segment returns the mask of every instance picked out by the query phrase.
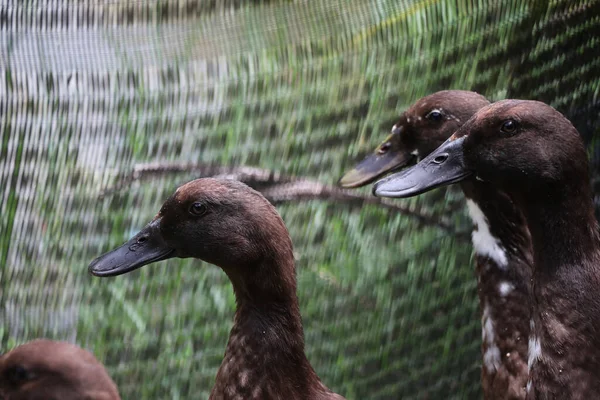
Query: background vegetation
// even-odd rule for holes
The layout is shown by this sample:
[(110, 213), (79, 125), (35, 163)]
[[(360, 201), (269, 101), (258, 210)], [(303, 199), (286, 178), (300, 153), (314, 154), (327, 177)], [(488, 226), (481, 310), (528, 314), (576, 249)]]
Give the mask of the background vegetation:
[[(398, 114), (419, 97), (444, 88), (474, 89), (491, 99), (512, 98), (542, 99), (569, 116), (586, 140), (598, 183), (600, 124), (600, 2), (591, 0), (275, 0), (269, 1), (114, 0), (104, 1), (4, 2), (0, 7), (0, 344), (2, 350), (40, 336), (74, 341), (91, 350), (106, 363), (125, 399), (206, 399), (222, 358), (234, 309), (234, 297), (226, 277), (219, 269), (195, 261), (171, 260), (112, 280), (89, 277), (86, 267), (95, 256), (123, 242), (153, 217), (164, 199), (181, 183), (207, 173), (203, 168), (136, 179), (133, 171), (143, 163), (198, 163), (227, 166), (251, 166), (333, 185), (348, 167), (385, 137)], [(450, 188), (399, 203), (406, 212), (355, 201), (309, 199), (277, 202), (296, 246), (300, 298), (309, 359), (326, 384), (349, 399), (446, 398), (478, 398), (480, 326), (468, 231), (461, 194)]]

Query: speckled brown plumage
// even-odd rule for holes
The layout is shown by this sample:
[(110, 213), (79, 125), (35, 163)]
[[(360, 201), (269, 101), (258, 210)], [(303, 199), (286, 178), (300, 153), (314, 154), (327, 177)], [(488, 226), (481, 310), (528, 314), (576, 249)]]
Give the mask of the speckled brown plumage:
[[(524, 399), (526, 395), (526, 386), (528, 378), (528, 344), (531, 314), (530, 295), (530, 287), (533, 265), (533, 259), (531, 239), (524, 217), (507, 195), (488, 183), (471, 180), (461, 184), (467, 198), (475, 202), (484, 214), (491, 237), (497, 239), (499, 248), (503, 251), (506, 258), (506, 264), (500, 263), (492, 257), (476, 250), (476, 271), (482, 321), (482, 352), (483, 356), (482, 375), (482, 385), (485, 399)], [(475, 225), (474, 234), (481, 228)]]
[(102, 276), (117, 275), (156, 261), (171, 257), (193, 257), (220, 266), (228, 276), (235, 292), (237, 308), (225, 355), (210, 396), (212, 400), (264, 399), (307, 400), (340, 400), (344, 398), (333, 393), (323, 385), (305, 356), (303, 331), (296, 292), (296, 277), (292, 243), (288, 231), (276, 210), (262, 195), (240, 182), (205, 178), (190, 182), (180, 187), (163, 205), (155, 219), (137, 235), (123, 246), (96, 259), (90, 266), (91, 273)]
[(19, 346), (0, 357), (0, 399), (7, 400), (120, 400), (117, 387), (108, 375), (103, 365), (90, 353), (76, 346), (69, 343), (40, 339)]
[[(484, 398), (492, 400), (511, 399), (524, 399), (528, 373), (527, 361), (530, 318), (529, 296), (532, 261), (531, 239), (523, 216), (508, 196), (489, 184), (473, 179), (462, 184), (474, 225), (473, 238), (482, 324), (482, 383)], [(376, 150), (339, 181), (344, 187), (355, 187), (364, 185), (388, 172), (407, 166), (412, 156), (423, 158), (436, 149), (474, 114), (489, 103), (484, 97), (474, 92), (451, 90), (437, 92), (421, 99), (405, 111), (393, 128), (392, 132)], [(485, 246), (494, 246), (491, 252)]]

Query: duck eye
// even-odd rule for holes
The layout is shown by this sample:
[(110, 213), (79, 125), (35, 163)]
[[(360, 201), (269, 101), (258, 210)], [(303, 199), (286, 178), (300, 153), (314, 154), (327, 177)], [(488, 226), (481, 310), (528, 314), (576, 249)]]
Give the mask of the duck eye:
[(501, 131), (505, 133), (513, 133), (515, 132), (517, 128), (517, 124), (516, 121), (512, 120), (507, 120), (502, 124), (501, 129)]
[(15, 385), (20, 384), (33, 378), (33, 375), (28, 372), (25, 368), (19, 365), (15, 365), (5, 371), (5, 378), (10, 382)]
[(189, 212), (194, 215), (199, 216), (203, 215), (207, 212), (207, 208), (206, 205), (200, 202), (194, 202), (190, 207), (190, 208)]
[(434, 109), (427, 114), (426, 114), (425, 118), (432, 121), (438, 121), (442, 119), (443, 115), (441, 111), (437, 109)]
[(379, 147), (378, 152), (380, 154), (384, 154), (390, 149), (391, 145), (391, 143), (389, 142), (385, 142)]

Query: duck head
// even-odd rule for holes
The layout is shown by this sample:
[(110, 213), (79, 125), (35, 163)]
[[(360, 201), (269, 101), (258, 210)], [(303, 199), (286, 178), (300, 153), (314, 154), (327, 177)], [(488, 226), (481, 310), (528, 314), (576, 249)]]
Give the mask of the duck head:
[(15, 348), (0, 357), (0, 400), (78, 400), (85, 399), (108, 400), (120, 400), (116, 386), (107, 373), (103, 365), (90, 353), (72, 344), (47, 340), (35, 340)]
[(537, 101), (515, 100), (503, 100), (481, 109), (442, 145), (414, 167), (382, 179), (374, 185), (373, 192), (376, 196), (393, 197), (411, 197), (438, 187), (458, 182), (473, 176), (480, 180), (488, 181), (508, 191), (518, 192), (573, 179), (577, 181), (583, 177), (587, 177), (587, 158), (580, 136), (570, 122), (561, 114), (550, 106)]
[(360, 162), (340, 179), (339, 183), (342, 187), (351, 188), (363, 186), (392, 171), (400, 169), (412, 164), (420, 157), (425, 157), (438, 147), (478, 110), (490, 103), (486, 98), (474, 92), (457, 90), (440, 91), (420, 99), (401, 115), (400, 119), (392, 128), (390, 135), (377, 147), (375, 151)]
[(193, 257), (221, 267), (228, 273), (241, 267), (255, 265), (275, 254), (292, 255), (292, 246), (285, 225), (273, 206), (259, 193), (239, 181), (204, 178), (192, 181), (178, 188), (174, 194), (165, 201), (156, 217), (131, 239), (120, 247), (97, 258), (89, 265), (89, 272), (94, 275), (103, 277), (124, 274), (148, 264), (174, 257), (184, 258)]

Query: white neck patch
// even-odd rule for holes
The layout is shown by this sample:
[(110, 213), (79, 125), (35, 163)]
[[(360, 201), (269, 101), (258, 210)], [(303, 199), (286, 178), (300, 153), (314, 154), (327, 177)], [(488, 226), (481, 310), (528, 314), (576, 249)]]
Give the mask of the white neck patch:
[(488, 373), (494, 374), (500, 367), (500, 351), (495, 341), (496, 340), (494, 323), (490, 311), (489, 305), (486, 303), (484, 306), (482, 318), (482, 338), (486, 346), (486, 348), (483, 357), (484, 364)]
[[(539, 338), (535, 332), (535, 323), (532, 318), (530, 321), (530, 333), (528, 345), (528, 371), (530, 375), (532, 370), (532, 369), (536, 363), (542, 356), (541, 343)], [(533, 385), (532, 383), (531, 374), (528, 380), (526, 389), (528, 394), (531, 390)]]
[(472, 240), (475, 251), (478, 255), (486, 256), (495, 261), (498, 266), (504, 269), (506, 268), (508, 263), (505, 250), (501, 245), (500, 240), (494, 236), (492, 234), (489, 228), (489, 224), (487, 219), (478, 205), (472, 199), (467, 199), (467, 205), (470, 216), (477, 229), (472, 231)]

